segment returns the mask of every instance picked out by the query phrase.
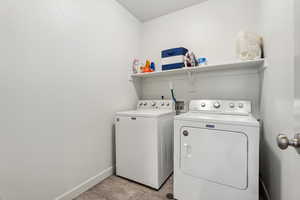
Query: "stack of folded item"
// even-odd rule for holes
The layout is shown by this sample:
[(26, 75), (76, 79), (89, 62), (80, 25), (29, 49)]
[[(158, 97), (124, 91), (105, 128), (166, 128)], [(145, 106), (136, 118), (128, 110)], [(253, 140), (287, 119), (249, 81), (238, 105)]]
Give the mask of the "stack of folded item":
[(182, 68), (186, 65), (184, 64), (185, 60), (185, 56), (188, 51), (186, 48), (181, 47), (177, 48), (174, 48), (162, 51), (162, 71), (175, 69)]

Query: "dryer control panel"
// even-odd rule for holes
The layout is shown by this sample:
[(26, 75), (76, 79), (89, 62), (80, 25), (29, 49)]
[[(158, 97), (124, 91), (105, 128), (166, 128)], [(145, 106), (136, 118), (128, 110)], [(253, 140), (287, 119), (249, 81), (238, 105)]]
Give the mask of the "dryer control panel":
[(189, 107), (189, 111), (192, 112), (199, 112), (214, 113), (221, 114), (240, 115), (249, 115), (251, 112), (251, 103), (250, 101), (246, 101), (226, 100), (192, 100), (190, 103)]

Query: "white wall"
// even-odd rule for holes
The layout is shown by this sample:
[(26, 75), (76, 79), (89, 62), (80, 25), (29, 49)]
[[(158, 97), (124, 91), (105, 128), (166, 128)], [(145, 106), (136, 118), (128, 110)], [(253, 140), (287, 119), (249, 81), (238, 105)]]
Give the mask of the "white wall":
[(294, 7), (295, 19), (295, 57), (296, 55), (295, 62), (295, 83), (296, 89), (295, 87), (295, 92), (297, 99), (300, 99), (300, 2), (296, 0), (294, 1), (295, 5)]
[(134, 87), (128, 80), (128, 71), (132, 61), (139, 51), (140, 23), (116, 2), (109, 0), (94, 0), (84, 1), (62, 0), (29, 0), (25, 1), (11, 0), (2, 0), (0, 10), (0, 88), (1, 93), (0, 114), (1, 123), (0, 130), (0, 196), (7, 200), (48, 200), (53, 199), (106, 169), (110, 169), (113, 164), (112, 138), (113, 130), (113, 118), (115, 111), (125, 109), (133, 108), (137, 98)]
[(266, 55), (269, 67), (264, 74), (261, 111), (264, 121), (264, 130), (261, 151), (261, 172), (270, 190), (272, 200), (292, 200), (290, 194), (294, 192), (292, 185), (293, 181), (287, 179), (291, 178), (290, 173), (295, 173), (295, 171), (290, 171), (287, 167), (291, 161), (287, 159), (289, 153), (296, 155), (292, 147), (284, 152), (278, 148), (276, 142), (276, 138), (279, 133), (289, 134), (289, 138), (294, 135), (293, 128), (293, 118), (294, 80), (294, 11), (294, 0), (279, 1), (267, 0), (261, 0), (260, 22), (265, 48)]
[(199, 4), (161, 17), (147, 22), (143, 24), (142, 47), (142, 58), (144, 59), (148, 58), (153, 60), (157, 63), (160, 63), (161, 54), (161, 50), (183, 46), (191, 50), (199, 57), (207, 57), (210, 63), (218, 63), (236, 60), (235, 47), (238, 32), (242, 30), (257, 30), (257, 24), (258, 5), (257, 1), (241, 0), (228, 0), (226, 1), (210, 0)]
[[(237, 33), (241, 30), (249, 30), (261, 33), (264, 39), (268, 68), (262, 76), (262, 86), (260, 91), (260, 79), (257, 74), (247, 71), (241, 74), (232, 72), (206, 73), (196, 76), (192, 82), (187, 81), (186, 76), (176, 76), (169, 78), (147, 78), (143, 83), (143, 98), (158, 98), (163, 95), (169, 97), (168, 84), (169, 79), (174, 82), (177, 98), (187, 100), (199, 98), (250, 99), (254, 102), (256, 113), (261, 107), (261, 114), (264, 122), (261, 151), (261, 172), (270, 190), (273, 200), (279, 200), (292, 199), (288, 178), (292, 172), (284, 163), (289, 160), (283, 156), (276, 143), (276, 136), (280, 133), (294, 134), (293, 129), (293, 120), (294, 76), (294, 22), (293, 18), (294, 0), (283, 1), (261, 0), (254, 1), (244, 0), (237, 0), (221, 1), (211, 0), (206, 2), (150, 21), (143, 24), (142, 47), (143, 51), (142, 60), (151, 59), (159, 64), (161, 50), (176, 47), (183, 46), (194, 51), (196, 55), (208, 57), (209, 63), (217, 63), (235, 60), (235, 44)], [(286, 152), (294, 151), (291, 149)]]
[[(236, 46), (237, 34), (242, 30), (258, 31), (258, 1), (240, 0), (230, 0), (224, 1), (211, 0), (150, 21), (143, 24), (143, 30), (141, 47), (143, 55), (141, 60), (149, 59), (154, 60), (156, 64), (160, 63), (161, 51), (165, 49), (182, 46), (194, 51), (198, 57), (207, 57), (211, 64), (226, 62), (231, 62), (237, 60), (236, 55)], [(148, 79), (143, 82), (143, 98), (158, 98), (164, 95), (169, 97), (168, 82), (170, 79), (174, 82), (174, 86), (177, 98), (185, 100), (204, 98), (229, 99), (245, 99), (253, 101), (256, 113), (259, 108), (259, 78), (258, 74), (251, 71), (243, 71), (238, 73), (232, 72), (206, 73), (195, 76), (192, 83), (186, 80), (186, 76), (182, 76), (162, 79)]]

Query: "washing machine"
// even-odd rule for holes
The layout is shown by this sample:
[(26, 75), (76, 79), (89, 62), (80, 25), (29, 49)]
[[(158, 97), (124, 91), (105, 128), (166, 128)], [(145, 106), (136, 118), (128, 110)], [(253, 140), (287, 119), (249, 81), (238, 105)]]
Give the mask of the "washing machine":
[(259, 194), (259, 123), (251, 113), (251, 102), (247, 101), (206, 100), (194, 100), (190, 102), (188, 113), (176, 116), (174, 122), (174, 197), (179, 200), (259, 200)]
[(175, 115), (175, 103), (171, 100), (144, 100), (138, 102), (137, 108), (136, 110), (126, 111), (116, 113), (115, 121), (116, 127), (116, 174), (120, 176), (156, 189), (159, 189), (166, 179), (170, 176), (173, 171), (173, 119)]

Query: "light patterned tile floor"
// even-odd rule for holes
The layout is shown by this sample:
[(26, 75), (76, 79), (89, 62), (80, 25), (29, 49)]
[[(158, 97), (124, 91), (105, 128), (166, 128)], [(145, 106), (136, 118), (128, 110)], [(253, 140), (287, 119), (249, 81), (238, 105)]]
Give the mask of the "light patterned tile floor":
[(111, 176), (78, 197), (73, 200), (167, 200), (166, 195), (173, 192), (173, 177), (169, 178), (168, 180), (159, 191), (154, 190), (139, 184), (121, 178), (116, 176)]

